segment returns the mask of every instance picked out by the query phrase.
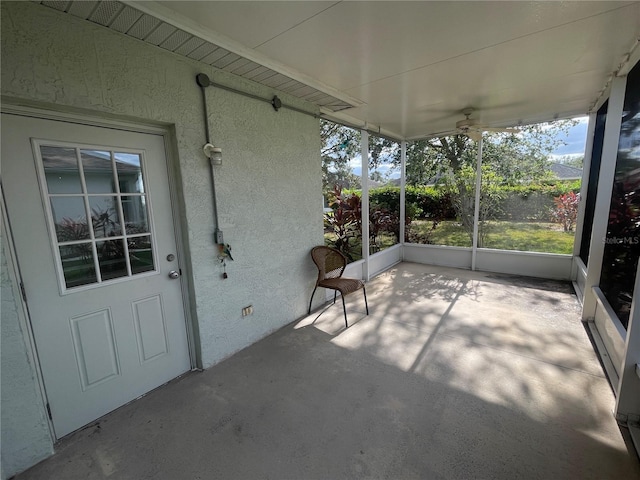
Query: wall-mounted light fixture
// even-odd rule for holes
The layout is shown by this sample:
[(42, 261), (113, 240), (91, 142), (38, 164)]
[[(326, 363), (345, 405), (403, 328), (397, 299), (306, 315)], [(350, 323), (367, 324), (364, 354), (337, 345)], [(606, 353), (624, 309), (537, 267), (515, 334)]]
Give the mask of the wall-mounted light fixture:
[(209, 158), (212, 165), (222, 165), (222, 149), (218, 147), (215, 147), (212, 143), (208, 143), (204, 145), (203, 150), (204, 154)]

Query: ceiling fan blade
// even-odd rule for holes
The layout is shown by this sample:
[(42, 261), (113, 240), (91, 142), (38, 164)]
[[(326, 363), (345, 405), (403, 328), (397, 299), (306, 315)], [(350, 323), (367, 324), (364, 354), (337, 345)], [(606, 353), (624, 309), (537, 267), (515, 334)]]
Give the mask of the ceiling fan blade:
[(482, 131), (470, 130), (464, 133), (471, 139), (477, 142), (481, 140), (482, 138)]
[(459, 134), (461, 133), (457, 130), (446, 130), (448, 131), (444, 131), (427, 134), (426, 136), (420, 138), (428, 139), (433, 138), (437, 138), (450, 136)]
[(482, 127), (483, 132), (484, 131), (492, 132), (505, 133), (519, 133), (520, 131), (519, 129), (513, 128), (500, 128), (486, 127)]

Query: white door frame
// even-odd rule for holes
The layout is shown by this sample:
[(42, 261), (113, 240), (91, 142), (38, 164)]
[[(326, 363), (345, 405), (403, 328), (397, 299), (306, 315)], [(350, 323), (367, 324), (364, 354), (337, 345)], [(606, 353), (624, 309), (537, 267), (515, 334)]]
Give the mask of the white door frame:
[[(178, 262), (181, 267), (187, 269), (187, 244), (183, 235), (187, 230), (184, 224), (185, 215), (181, 215), (181, 210), (184, 200), (179, 188), (175, 173), (177, 152), (170, 126), (136, 123), (123, 120), (100, 118), (90, 113), (72, 112), (68, 113), (12, 103), (10, 99), (3, 98), (0, 107), (0, 112), (34, 118), (86, 125), (97, 127), (123, 130), (138, 133), (160, 135), (163, 139), (166, 157), (169, 188)], [(196, 343), (195, 313), (192, 308), (193, 288), (192, 276), (183, 274), (181, 286), (185, 323), (184, 327), (187, 335), (187, 345), (191, 370), (198, 370), (203, 367)], [(16, 296), (20, 298), (17, 307), (20, 319), (24, 319), (23, 333), (28, 356), (33, 359), (39, 388), (44, 402), (43, 406), (53, 440), (57, 441), (52, 421), (47, 412), (48, 401), (38, 355), (33, 335), (31, 319), (27, 304), (21, 294)], [(20, 286), (23, 281), (11, 231), (11, 221), (5, 207), (4, 197), (2, 196), (1, 205), (4, 220), (2, 228), (6, 234), (5, 249), (7, 256), (7, 261), (14, 286), (20, 291)]]
[(17, 317), (24, 341), (27, 358), (33, 366), (33, 370), (36, 380), (36, 389), (40, 395), (40, 399), (42, 402), (42, 407), (47, 423), (52, 443), (56, 440), (55, 432), (52, 419), (48, 414), (48, 401), (39, 359), (37, 352), (30, 316), (25, 298), (22, 294), (22, 275), (19, 266), (9, 217), (4, 198), (4, 192), (0, 182), (0, 205), (2, 217), (2, 223), (1, 227), (4, 239), (4, 248), (7, 264), (7, 268), (14, 293)]

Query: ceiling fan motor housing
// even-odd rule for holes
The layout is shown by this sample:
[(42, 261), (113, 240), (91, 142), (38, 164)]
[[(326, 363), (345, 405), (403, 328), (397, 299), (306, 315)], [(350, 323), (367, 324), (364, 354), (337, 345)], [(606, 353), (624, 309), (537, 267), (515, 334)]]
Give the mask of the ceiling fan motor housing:
[(476, 120), (470, 119), (471, 118), (466, 118), (466, 119), (456, 122), (456, 128), (458, 129), (465, 130), (475, 126), (477, 124)]

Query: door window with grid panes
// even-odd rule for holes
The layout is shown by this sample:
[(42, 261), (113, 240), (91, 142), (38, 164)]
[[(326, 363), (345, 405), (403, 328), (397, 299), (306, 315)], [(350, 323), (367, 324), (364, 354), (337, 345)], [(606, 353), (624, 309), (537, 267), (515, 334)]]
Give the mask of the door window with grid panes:
[(145, 187), (143, 159), (141, 152), (129, 152), (106, 149), (81, 147), (72, 145), (49, 145), (39, 144), (38, 148), (41, 165), (40, 172), (44, 179), (43, 186), (46, 190), (51, 228), (63, 290), (121, 279), (156, 270), (147, 192)]

